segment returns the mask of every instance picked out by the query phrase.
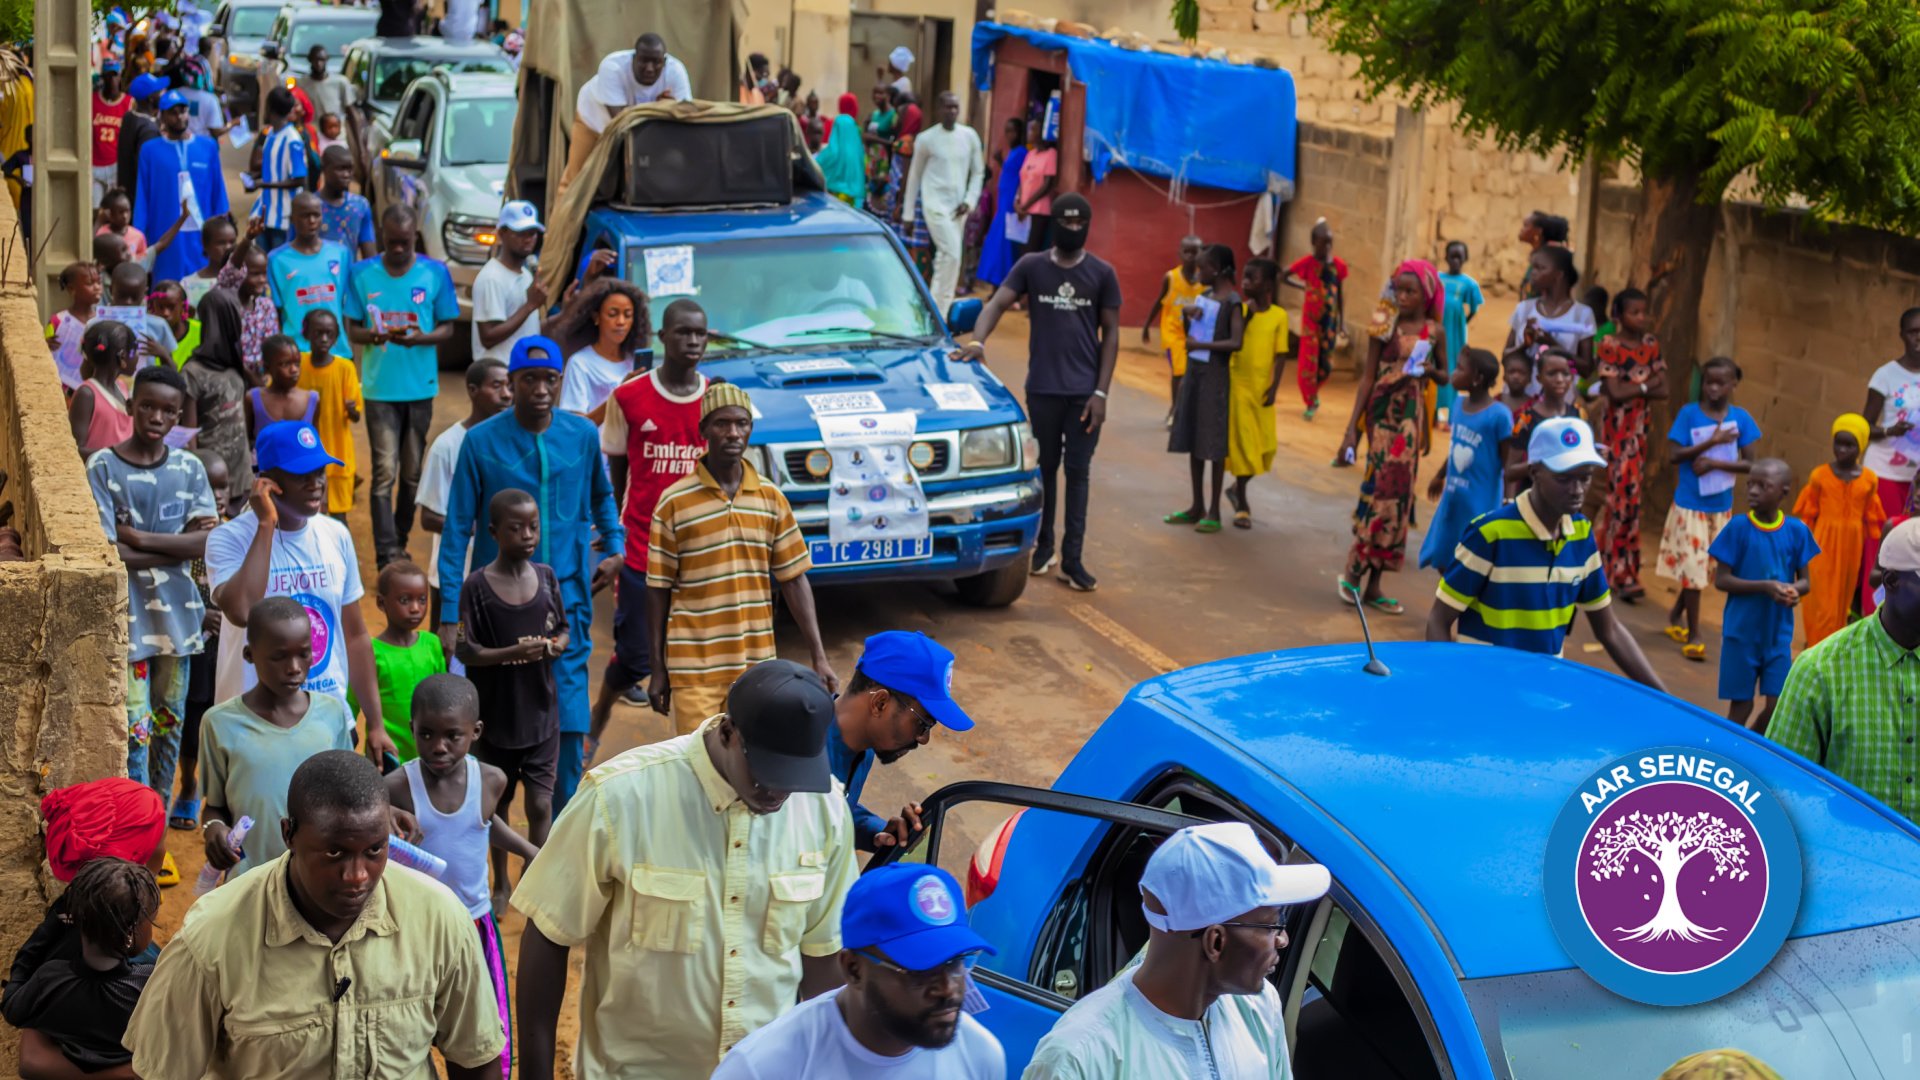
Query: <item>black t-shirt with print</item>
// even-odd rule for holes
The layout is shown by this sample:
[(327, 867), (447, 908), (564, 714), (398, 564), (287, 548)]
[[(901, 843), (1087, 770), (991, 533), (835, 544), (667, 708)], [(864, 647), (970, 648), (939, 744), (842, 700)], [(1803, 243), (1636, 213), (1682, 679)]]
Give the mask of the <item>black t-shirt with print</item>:
[(1100, 347), (1098, 332), (1101, 312), (1122, 306), (1118, 277), (1110, 264), (1089, 252), (1073, 267), (1061, 267), (1053, 261), (1051, 252), (1034, 252), (1019, 258), (1002, 285), (1027, 297), (1031, 329), (1027, 394), (1085, 397), (1097, 389)]

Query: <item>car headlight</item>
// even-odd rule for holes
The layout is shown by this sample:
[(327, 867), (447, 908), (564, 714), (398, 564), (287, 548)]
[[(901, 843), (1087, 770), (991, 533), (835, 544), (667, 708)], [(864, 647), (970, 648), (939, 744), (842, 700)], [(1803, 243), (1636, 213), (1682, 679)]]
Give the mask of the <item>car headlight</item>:
[(1012, 427), (1003, 425), (994, 427), (967, 430), (960, 433), (960, 466), (962, 471), (1011, 468), (1016, 462), (1018, 453)]
[(256, 69), (260, 62), (258, 55), (246, 53), (230, 52), (227, 58), (229, 63), (236, 69)]
[(496, 223), (485, 219), (455, 215), (448, 218), (442, 228), (443, 244), (449, 260), (473, 264), (485, 264), (498, 237)]

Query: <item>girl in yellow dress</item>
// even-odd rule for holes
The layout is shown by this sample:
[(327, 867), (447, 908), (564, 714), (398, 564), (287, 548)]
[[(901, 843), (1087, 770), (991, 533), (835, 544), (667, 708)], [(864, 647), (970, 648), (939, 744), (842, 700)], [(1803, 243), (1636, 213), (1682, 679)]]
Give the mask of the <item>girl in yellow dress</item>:
[(1270, 471), (1278, 446), (1274, 402), (1290, 346), (1287, 311), (1275, 302), (1280, 273), (1276, 263), (1266, 258), (1250, 259), (1243, 272), (1242, 290), (1246, 300), (1245, 329), (1241, 348), (1232, 355), (1230, 363), (1230, 410), (1228, 470), (1235, 479), (1229, 496), (1235, 511), (1234, 526), (1249, 529), (1252, 523), (1246, 486), (1251, 478)]

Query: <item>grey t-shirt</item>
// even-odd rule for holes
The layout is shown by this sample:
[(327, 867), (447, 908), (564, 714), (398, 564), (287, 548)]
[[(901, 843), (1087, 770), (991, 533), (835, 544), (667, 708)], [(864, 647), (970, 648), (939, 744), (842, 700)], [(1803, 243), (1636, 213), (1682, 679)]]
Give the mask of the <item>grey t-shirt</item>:
[(337, 73), (330, 72), (325, 80), (314, 80), (310, 74), (298, 76), (295, 84), (311, 99), (318, 115), (310, 119), (317, 129), (319, 117), (330, 113), (339, 116), (343, 125), (347, 123), (347, 112), (351, 106), (351, 91), (349, 82)]
[[(121, 457), (112, 446), (95, 451), (86, 464), (89, 480), (107, 540), (114, 543), (119, 523), (150, 533), (180, 534), (191, 519), (216, 517), (213, 494), (201, 462), (193, 454), (169, 446), (165, 459), (155, 466), (136, 465)], [(205, 607), (189, 568), (190, 560), (171, 566), (129, 571), (129, 660), (139, 660), (159, 655), (188, 657), (204, 650), (202, 623)]]

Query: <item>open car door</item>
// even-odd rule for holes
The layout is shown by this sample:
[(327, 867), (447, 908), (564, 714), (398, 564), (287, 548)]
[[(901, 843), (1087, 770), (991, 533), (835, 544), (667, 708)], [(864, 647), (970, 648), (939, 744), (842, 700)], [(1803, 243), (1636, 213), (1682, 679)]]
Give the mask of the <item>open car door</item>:
[(923, 829), (906, 847), (884, 849), (869, 862), (867, 870), (896, 861), (937, 864), (963, 883), (972, 927), (994, 946), (998, 954), (981, 957), (972, 977), (987, 1007), (975, 1016), (1003, 1043), (1011, 1076), (1017, 1075), (1039, 1041), (1073, 1002), (1097, 987), (1080, 985), (1073, 971), (1056, 962), (1063, 952), (1083, 949), (1092, 905), (1100, 900), (1079, 887), (1087, 862), (1116, 828), (1156, 839), (1208, 820), (1136, 804), (991, 781), (965, 781), (945, 786), (924, 799)]

